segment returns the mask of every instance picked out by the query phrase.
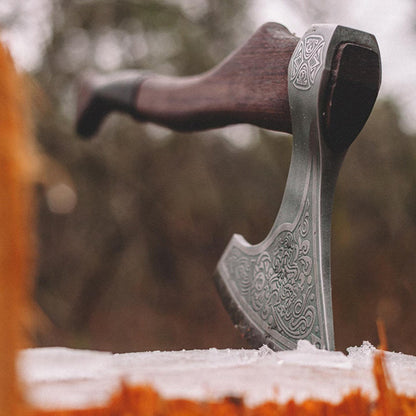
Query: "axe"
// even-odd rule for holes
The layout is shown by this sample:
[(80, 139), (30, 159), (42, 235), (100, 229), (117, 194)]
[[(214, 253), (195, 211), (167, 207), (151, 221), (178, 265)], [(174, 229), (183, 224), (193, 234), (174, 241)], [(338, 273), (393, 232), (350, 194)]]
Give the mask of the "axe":
[(286, 186), (278, 215), (267, 237), (259, 244), (251, 245), (240, 235), (233, 235), (216, 268), (216, 284), (224, 304), (236, 326), (253, 346), (267, 345), (276, 350), (295, 348), (298, 340), (305, 339), (320, 348), (334, 349), (330, 267), (330, 238), (332, 201), (338, 173), (347, 150), (363, 127), (373, 107), (381, 83), (381, 66), (378, 45), (373, 35), (342, 26), (323, 24), (313, 25), (300, 40), (279, 23), (266, 23), (238, 50), (213, 69), (201, 75), (186, 77), (171, 77), (135, 72), (123, 72), (108, 76), (87, 76), (80, 82), (77, 118), (77, 132), (85, 138), (94, 134), (107, 114), (113, 111), (125, 112), (141, 121), (149, 121), (180, 131), (195, 131), (239, 123), (248, 123), (264, 128), (293, 134), (293, 150)]

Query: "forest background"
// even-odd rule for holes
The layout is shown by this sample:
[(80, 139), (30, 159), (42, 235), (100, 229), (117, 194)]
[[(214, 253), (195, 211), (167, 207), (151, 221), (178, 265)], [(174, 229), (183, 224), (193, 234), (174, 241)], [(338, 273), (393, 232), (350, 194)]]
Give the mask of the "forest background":
[[(36, 186), (37, 263), (33, 295), (39, 308), (32, 339), (36, 346), (58, 345), (121, 352), (162, 349), (248, 347), (232, 324), (217, 295), (212, 277), (217, 261), (233, 233), (242, 234), (251, 244), (263, 240), (275, 219), (285, 184), (291, 153), (291, 136), (247, 126), (237, 126), (200, 133), (178, 134), (155, 125), (137, 123), (125, 116), (111, 115), (95, 139), (85, 142), (74, 134), (76, 79), (86, 70), (110, 72), (121, 69), (143, 69), (170, 75), (193, 75), (211, 68), (252, 35), (260, 24), (252, 16), (254, 2), (235, 0), (149, 0), (145, 1), (123, 0), (39, 0), (32, 2), (6, 1), (0, 10), (0, 21), (7, 37), (20, 32), (36, 13), (46, 13), (48, 24), (37, 28), (44, 41), (29, 46), (41, 51), (28, 69), (32, 82), (36, 137), (42, 155), (43, 173)], [(339, 351), (367, 340), (377, 345), (376, 318), (384, 320), (391, 349), (416, 355), (415, 307), (416, 287), (416, 136), (402, 127), (398, 102), (386, 95), (379, 99), (367, 125), (348, 152), (335, 194), (332, 234), (332, 284), (336, 345)], [(327, 20), (325, 5), (312, 7), (294, 0), (293, 7), (312, 23)], [(32, 13), (24, 3), (38, 4)], [(278, 16), (270, 16), (270, 20), (285, 24)]]

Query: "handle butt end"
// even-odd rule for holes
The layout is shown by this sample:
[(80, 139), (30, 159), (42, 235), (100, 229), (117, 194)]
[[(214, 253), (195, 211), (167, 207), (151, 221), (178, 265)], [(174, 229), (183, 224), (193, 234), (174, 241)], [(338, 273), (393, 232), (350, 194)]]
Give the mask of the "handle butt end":
[(87, 77), (85, 77), (79, 80), (77, 90), (78, 88), (77, 106), (76, 125), (75, 130), (78, 135), (85, 139), (89, 138), (97, 132), (102, 121), (109, 112), (109, 108), (97, 98), (93, 84)]
[(78, 85), (77, 116), (76, 117), (76, 130), (77, 134), (84, 138), (88, 138), (96, 134), (104, 118), (111, 112), (116, 111), (129, 114), (137, 119), (141, 119), (136, 107), (136, 100), (141, 83), (147, 78), (135, 71), (123, 71), (108, 76), (86, 75), (80, 78)]

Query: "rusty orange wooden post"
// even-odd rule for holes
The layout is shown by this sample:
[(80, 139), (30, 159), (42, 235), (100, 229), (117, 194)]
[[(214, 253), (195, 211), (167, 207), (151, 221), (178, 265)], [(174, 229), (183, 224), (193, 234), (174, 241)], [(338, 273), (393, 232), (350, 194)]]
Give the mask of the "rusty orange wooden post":
[(31, 159), (30, 154), (28, 116), (23, 84), (15, 68), (9, 53), (5, 47), (0, 44), (0, 416), (12, 416), (21, 415), (23, 407), (19, 391), (19, 385), (16, 372), (16, 361), (17, 351), (24, 346), (23, 327), (24, 314), (28, 312), (28, 289), (33, 257), (30, 217), (31, 206), (30, 183)]

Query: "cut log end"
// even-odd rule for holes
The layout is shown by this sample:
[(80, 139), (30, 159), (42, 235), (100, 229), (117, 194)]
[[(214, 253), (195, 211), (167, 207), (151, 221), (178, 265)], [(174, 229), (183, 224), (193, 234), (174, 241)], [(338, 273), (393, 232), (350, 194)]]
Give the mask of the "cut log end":
[(327, 414), (348, 416), (411, 415), (408, 409), (416, 410), (416, 386), (411, 386), (405, 380), (413, 376), (416, 370), (416, 357), (386, 352), (382, 354), (368, 343), (349, 349), (349, 354), (318, 350), (305, 341), (300, 342), (296, 351), (275, 352), (264, 346), (257, 350), (203, 350), (168, 352), (153, 352), (113, 355), (109, 353), (70, 350), (59, 348), (24, 351), (21, 360), (21, 367), (27, 382), (27, 391), (35, 406), (31, 416), (70, 415), (128, 415), (171, 416), (180, 414), (192, 416), (239, 415), (267, 416), (272, 415), (304, 415)]

